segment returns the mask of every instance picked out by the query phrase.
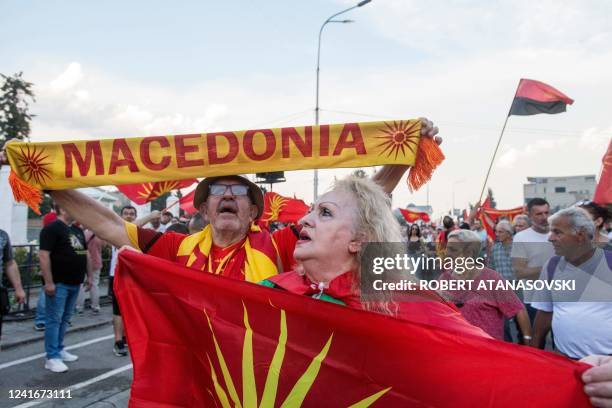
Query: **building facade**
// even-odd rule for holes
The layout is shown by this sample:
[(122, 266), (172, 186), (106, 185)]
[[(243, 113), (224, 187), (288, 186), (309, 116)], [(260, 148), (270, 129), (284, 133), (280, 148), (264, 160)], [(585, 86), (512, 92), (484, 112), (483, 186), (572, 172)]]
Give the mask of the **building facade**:
[(524, 202), (527, 203), (531, 198), (540, 197), (546, 199), (549, 203), (553, 212), (570, 206), (581, 200), (592, 198), (596, 187), (596, 175), (585, 175), (583, 176), (551, 177), (527, 177), (528, 184), (524, 184)]

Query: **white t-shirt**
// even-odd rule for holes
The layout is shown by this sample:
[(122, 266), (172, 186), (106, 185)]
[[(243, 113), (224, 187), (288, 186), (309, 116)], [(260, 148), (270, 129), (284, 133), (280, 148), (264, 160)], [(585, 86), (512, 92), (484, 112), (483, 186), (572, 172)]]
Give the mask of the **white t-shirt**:
[[(541, 233), (537, 232), (531, 227), (517, 233), (514, 237), (511, 252), (511, 258), (527, 259), (527, 266), (540, 268), (555, 254), (553, 246), (548, 240), (548, 233)], [(523, 295), (525, 303), (530, 303), (532, 295), (532, 291), (523, 290)]]
[[(561, 352), (573, 358), (580, 358), (593, 354), (612, 355), (612, 273), (605, 258), (603, 249), (598, 248), (590, 259), (578, 267), (567, 262), (562, 258), (556, 268), (553, 280), (576, 280), (576, 288), (574, 292), (549, 291), (545, 289), (537, 293), (537, 301), (532, 302), (533, 307), (539, 310), (553, 313), (552, 328), (554, 335), (555, 344)], [(548, 262), (544, 266), (540, 276), (540, 280), (548, 280)]]
[(110, 277), (114, 277), (118, 258), (118, 249), (113, 246), (111, 252), (111, 259), (110, 264), (109, 275)]

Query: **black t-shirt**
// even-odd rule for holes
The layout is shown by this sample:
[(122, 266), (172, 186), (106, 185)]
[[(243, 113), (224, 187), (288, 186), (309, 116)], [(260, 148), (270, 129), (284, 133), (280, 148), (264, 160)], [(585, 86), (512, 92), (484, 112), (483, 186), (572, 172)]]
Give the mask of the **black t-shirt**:
[(84, 234), (80, 228), (73, 226), (69, 226), (60, 220), (56, 220), (42, 229), (40, 235), (40, 249), (50, 251), (52, 277), (55, 284), (60, 283), (76, 285), (83, 283), (87, 267), (87, 246)]
[(0, 229), (0, 287), (2, 286), (4, 265), (10, 261), (14, 258), (11, 244), (10, 239), (8, 235), (5, 231)]

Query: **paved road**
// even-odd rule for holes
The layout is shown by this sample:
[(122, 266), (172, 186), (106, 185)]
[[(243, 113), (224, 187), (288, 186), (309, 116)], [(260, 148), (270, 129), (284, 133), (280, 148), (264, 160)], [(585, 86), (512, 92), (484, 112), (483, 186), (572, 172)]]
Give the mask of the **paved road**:
[[(127, 406), (132, 375), (131, 360), (127, 357), (116, 357), (111, 350), (113, 345), (112, 330), (110, 323), (85, 330), (69, 332), (66, 336), (65, 346), (70, 352), (79, 356), (79, 361), (68, 363), (69, 371), (65, 373), (52, 373), (44, 368), (44, 343), (42, 339), (14, 346), (0, 353), (0, 407), (24, 407), (28, 406), (45, 407), (92, 407)], [(70, 389), (72, 398), (37, 401), (33, 399), (10, 399), (10, 390), (25, 390), (55, 390)], [(110, 320), (110, 307), (103, 307), (103, 313)], [(78, 319), (87, 320), (87, 316), (74, 318), (73, 323), (78, 323)], [(18, 323), (31, 326), (33, 321)]]

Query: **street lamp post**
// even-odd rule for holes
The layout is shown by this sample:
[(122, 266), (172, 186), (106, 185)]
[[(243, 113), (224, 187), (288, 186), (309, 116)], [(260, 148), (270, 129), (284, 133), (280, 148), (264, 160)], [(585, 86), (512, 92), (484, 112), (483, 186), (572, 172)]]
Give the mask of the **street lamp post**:
[(455, 186), (458, 184), (460, 184), (466, 181), (465, 179), (461, 179), (459, 180), (455, 180), (452, 185), (452, 203), (451, 216), (455, 217), (454, 216), (455, 212)]
[[(339, 12), (329, 17), (322, 25), (319, 32), (318, 39), (317, 61), (316, 74), (316, 93), (315, 116), (315, 125), (319, 126), (319, 90), (320, 68), (320, 62), (321, 40), (324, 27), (329, 23), (350, 23), (354, 20), (334, 20), (334, 18), (356, 8), (364, 6), (372, 0), (362, 0), (356, 5)], [(318, 195), (318, 169), (314, 169), (314, 188), (313, 201), (317, 199)]]

